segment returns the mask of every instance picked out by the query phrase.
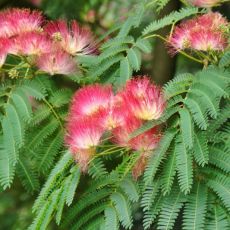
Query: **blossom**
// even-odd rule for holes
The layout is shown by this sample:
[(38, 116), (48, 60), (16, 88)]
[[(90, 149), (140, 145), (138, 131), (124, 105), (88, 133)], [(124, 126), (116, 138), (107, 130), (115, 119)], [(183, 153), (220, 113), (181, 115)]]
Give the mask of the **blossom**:
[(133, 138), (132, 139), (130, 135), (136, 130), (142, 126), (143, 122), (130, 114), (130, 116), (127, 116), (123, 125), (119, 126), (112, 130), (112, 132), (113, 136), (112, 141), (122, 147), (127, 147), (137, 151), (144, 152), (148, 152), (156, 148), (161, 137), (161, 135), (158, 129), (159, 128), (153, 128)]
[(9, 39), (5, 38), (0, 38), (0, 67), (4, 64), (6, 59), (7, 55), (11, 48), (11, 41)]
[(196, 20), (189, 20), (185, 22), (183, 22), (178, 26), (176, 26), (172, 35), (168, 39), (168, 45), (170, 54), (174, 55), (176, 53), (180, 50), (184, 50), (185, 49), (190, 48), (190, 36), (191, 28), (196, 28), (197, 25)]
[(14, 54), (31, 55), (40, 55), (46, 53), (48, 53), (52, 51), (52, 43), (50, 39), (46, 36), (46, 34), (40, 32), (32, 31), (33, 32), (28, 32), (21, 34), (17, 37), (15, 39), (14, 44), (15, 42), (14, 49)]
[(36, 61), (36, 65), (37, 65), (39, 69), (52, 75), (57, 74), (61, 74), (68, 75), (74, 73), (76, 70), (76, 64), (72, 58), (68, 54), (61, 50), (57, 50), (49, 53), (45, 53), (38, 57)]
[(82, 171), (86, 171), (89, 161), (92, 157), (95, 152), (96, 148), (99, 144), (102, 136), (104, 132), (104, 128), (101, 126), (97, 124), (97, 120), (92, 118), (88, 118), (72, 119), (70, 116), (67, 126), (67, 133), (65, 138), (65, 142), (74, 156), (76, 160), (79, 164), (82, 170)]
[(161, 135), (158, 128), (159, 127), (155, 127), (151, 129), (131, 139), (130, 138), (129, 144), (132, 149), (142, 152), (148, 153), (155, 149), (158, 145), (159, 142), (161, 138)]
[(142, 123), (143, 122), (139, 119), (138, 119), (130, 114), (130, 116), (127, 116), (125, 121), (123, 125), (121, 126), (119, 126), (112, 130), (112, 141), (118, 145), (122, 147), (126, 147), (130, 148), (130, 135), (137, 129), (141, 127)]
[(202, 15), (197, 18), (197, 23), (203, 30), (206, 29), (210, 30), (210, 29), (214, 31), (218, 31), (227, 30), (227, 28), (229, 24), (226, 18), (221, 15), (220, 13), (216, 12), (209, 12), (209, 13)]
[(137, 178), (140, 177), (142, 175), (146, 167), (149, 156), (144, 155), (146, 154), (141, 154), (141, 155), (134, 166), (132, 170), (132, 175), (135, 180), (139, 179)]
[(202, 51), (212, 51), (210, 50), (217, 51), (224, 50), (227, 45), (227, 41), (226, 38), (224, 38), (221, 32), (214, 32), (210, 30), (204, 30), (202, 31), (195, 31), (191, 33), (190, 37), (191, 43), (191, 47), (194, 49)]
[(78, 90), (73, 97), (71, 108), (71, 112), (72, 117), (87, 116), (91, 116), (101, 111), (101, 114), (104, 116), (102, 113), (105, 113), (101, 110), (107, 110), (109, 107), (113, 97), (114, 97), (112, 89), (112, 86), (110, 85), (103, 86), (98, 84), (93, 84), (95, 85), (90, 85), (85, 87)]
[(41, 26), (44, 20), (42, 15), (41, 12), (35, 10), (31, 11), (30, 9), (26, 9), (12, 8), (13, 9), (8, 9), (0, 13), (0, 32), (1, 36), (6, 37), (11, 37), (25, 32), (41, 30)]
[(228, 21), (219, 13), (211, 12), (185, 21), (176, 26), (171, 36), (169, 36), (167, 45), (169, 48), (169, 53), (174, 54), (180, 50), (191, 49), (202, 51), (220, 51), (224, 50), (227, 46), (227, 33), (229, 25)]
[(53, 39), (55, 41), (59, 44), (60, 44), (63, 50), (72, 55), (85, 54), (85, 55), (95, 53), (96, 49), (95, 43), (93, 42), (93, 38), (91, 32), (87, 29), (81, 28), (75, 20), (72, 21), (70, 27), (64, 20), (61, 20), (57, 21), (50, 22), (45, 26), (45, 30)]
[(199, 7), (208, 8), (219, 5), (222, 1), (223, 0), (187, 0), (191, 5)]
[(147, 120), (158, 119), (162, 114), (165, 108), (165, 101), (161, 88), (150, 82), (150, 80), (145, 76), (142, 78), (138, 78), (132, 79), (128, 81), (123, 94), (124, 101), (125, 101), (129, 110), (138, 118), (143, 120)]

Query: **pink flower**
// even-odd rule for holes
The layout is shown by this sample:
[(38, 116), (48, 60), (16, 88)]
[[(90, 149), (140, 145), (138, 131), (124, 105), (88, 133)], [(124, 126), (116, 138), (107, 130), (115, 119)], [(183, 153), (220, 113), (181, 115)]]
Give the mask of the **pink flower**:
[(187, 0), (191, 5), (199, 7), (208, 8), (219, 5), (222, 1), (220, 0)]
[(227, 40), (223, 37), (222, 33), (218, 32), (214, 32), (209, 30), (204, 30), (202, 31), (195, 31), (191, 33), (190, 37), (191, 43), (191, 47), (194, 49), (202, 51), (208, 51), (215, 50), (217, 51), (224, 50), (227, 44)]
[(89, 118), (72, 119), (70, 118), (68, 122), (67, 129), (67, 134), (65, 138), (65, 142), (74, 156), (76, 160), (79, 164), (82, 170), (82, 171), (86, 171), (89, 161), (95, 153), (96, 148), (99, 144), (102, 136), (104, 132), (104, 128), (97, 124), (97, 120), (89, 117)]
[(122, 126), (116, 127), (116, 128), (112, 130), (112, 141), (122, 147), (126, 147), (130, 148), (130, 135), (137, 129), (141, 127), (142, 123), (142, 121), (131, 115), (129, 116), (127, 116), (125, 122)]
[(183, 50), (189, 48), (190, 48), (190, 33), (192, 28), (196, 28), (197, 25), (196, 20), (187, 20), (186, 22), (182, 22), (179, 26), (176, 26), (173, 33), (171, 37), (168, 38), (168, 45), (170, 54), (175, 55), (179, 50)]
[(55, 41), (61, 45), (62, 49), (63, 49), (68, 53), (72, 55), (73, 55), (86, 54), (84, 55), (95, 53), (96, 49), (95, 43), (94, 43), (92, 35), (90, 31), (86, 29), (80, 27), (76, 21), (72, 21), (70, 26), (68, 26), (66, 22), (62, 20), (58, 20), (60, 21), (50, 22), (46, 25), (45, 30), (53, 39)]
[(5, 38), (0, 38), (0, 67), (2, 67), (2, 66), (5, 62), (7, 55), (9, 52), (11, 48), (11, 41), (9, 39)]
[(204, 29), (206, 29), (210, 30), (210, 29), (214, 31), (219, 31), (226, 30), (228, 28), (229, 24), (226, 18), (221, 15), (220, 13), (216, 12), (209, 12), (209, 13), (202, 15), (201, 16), (197, 18), (197, 24)]
[(146, 167), (148, 158), (151, 156), (153, 150), (157, 148), (158, 145), (161, 138), (161, 135), (157, 127), (156, 127), (136, 137), (131, 140), (131, 144), (132, 148), (137, 150), (141, 153), (139, 158), (134, 166), (132, 170), (132, 174), (135, 180), (136, 179), (137, 180), (139, 176), (141, 176), (143, 173)]
[(195, 31), (191, 33), (190, 37), (191, 43), (191, 47), (194, 49), (202, 51), (221, 51), (225, 49), (227, 45), (227, 41), (223, 36), (221, 32), (215, 32), (208, 30), (199, 31)]
[(29, 55), (40, 55), (46, 53), (48, 53), (52, 51), (52, 43), (50, 39), (44, 33), (32, 31), (33, 32), (28, 32), (21, 34), (17, 37), (15, 39), (15, 47), (14, 54)]
[(50, 75), (59, 74), (67, 75), (72, 74), (76, 71), (76, 64), (72, 57), (68, 56), (70, 55), (61, 50), (57, 50), (50, 53), (47, 53), (43, 54), (37, 58), (36, 64), (40, 70), (41, 70), (50, 74)]
[(131, 134), (136, 130), (142, 126), (142, 121), (130, 115), (131, 116), (127, 116), (124, 124), (112, 130), (112, 132), (113, 136), (112, 141), (122, 147), (127, 147), (137, 151), (148, 154), (149, 153), (154, 149), (156, 148), (160, 140), (161, 136), (161, 135), (157, 127), (155, 129), (155, 127), (131, 139)]
[(229, 25), (228, 21), (221, 14), (211, 12), (200, 16), (196, 18), (191, 19), (181, 23), (175, 27), (173, 34), (168, 39), (169, 53), (174, 54), (180, 50), (189, 49), (193, 49), (201, 51), (220, 51), (224, 50), (227, 46), (227, 33)]
[(132, 79), (128, 81), (123, 94), (123, 97), (128, 109), (138, 118), (144, 120), (149, 120), (158, 119), (162, 114), (165, 108), (165, 101), (161, 88), (151, 83), (149, 79), (145, 76), (141, 79), (141, 78)]
[(155, 127), (145, 132), (130, 140), (130, 145), (132, 149), (137, 150), (141, 152), (149, 153), (157, 147), (159, 142), (161, 138), (161, 135), (157, 127)]
[(8, 9), (0, 13), (0, 30), (1, 36), (10, 37), (26, 32), (30, 31), (34, 31), (41, 30), (41, 26), (43, 21), (44, 20), (42, 15), (41, 12), (33, 10), (27, 9), (11, 8), (13, 9)]
[(80, 116), (92, 116), (92, 115), (97, 113), (100, 111), (105, 110), (107, 111), (114, 96), (113, 93), (111, 85), (104, 86), (97, 84), (93, 85), (90, 85), (83, 88), (82, 88), (76, 92), (73, 98), (71, 108), (71, 116), (76, 118)]

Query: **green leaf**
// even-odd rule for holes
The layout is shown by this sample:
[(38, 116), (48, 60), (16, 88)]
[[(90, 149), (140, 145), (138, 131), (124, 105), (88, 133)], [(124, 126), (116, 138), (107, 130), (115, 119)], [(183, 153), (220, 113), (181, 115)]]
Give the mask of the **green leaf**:
[(72, 175), (73, 175), (69, 185), (68, 191), (67, 189), (66, 194), (66, 203), (69, 207), (71, 205), (74, 198), (75, 192), (80, 180), (80, 177), (81, 173), (79, 167), (75, 166), (73, 169)]
[(184, 194), (178, 189), (175, 189), (164, 199), (160, 213), (158, 223), (158, 229), (163, 230), (169, 230), (173, 229), (174, 224), (177, 217), (182, 207), (185, 200)]
[(204, 131), (200, 131), (198, 132), (194, 132), (194, 143), (193, 154), (196, 161), (199, 165), (203, 167), (203, 166), (207, 164), (209, 160), (209, 154), (207, 142), (206, 133)]
[[(8, 118), (6, 118), (10, 124), (9, 125), (9, 129), (11, 126), (13, 137), (13, 138), (17, 146), (17, 148), (21, 147), (24, 141), (24, 126), (14, 106), (10, 104), (6, 104), (5, 106), (5, 110), (6, 114), (4, 115)], [(5, 130), (6, 129), (3, 129), (3, 133)]]
[(120, 184), (120, 186), (122, 189), (126, 194), (130, 200), (131, 201), (133, 202), (137, 202), (139, 198), (139, 196), (137, 188), (137, 186), (133, 183), (134, 182), (130, 179), (127, 178), (123, 180)]
[(198, 182), (194, 188), (191, 194), (188, 196), (188, 200), (185, 206), (184, 214), (183, 219), (183, 229), (188, 230), (204, 229), (205, 218), (207, 210), (207, 195), (208, 197), (207, 187), (199, 182)]
[(166, 163), (164, 167), (164, 169), (162, 173), (161, 181), (162, 185), (162, 190), (164, 195), (167, 194), (169, 194), (171, 190), (173, 184), (174, 178), (176, 174), (176, 153), (174, 148), (174, 151), (170, 152)]
[(147, 211), (149, 211), (152, 206), (154, 203), (158, 193), (160, 189), (160, 181), (159, 179), (155, 181), (154, 180), (152, 184), (146, 186), (145, 190), (142, 196), (141, 203), (141, 207), (142, 207), (144, 212)]
[(193, 146), (193, 124), (190, 113), (189, 112), (186, 108), (183, 108), (179, 110), (180, 118), (180, 125), (183, 141), (185, 144), (186, 148), (191, 149)]
[(136, 71), (140, 70), (141, 62), (141, 56), (139, 50), (135, 48), (132, 48), (128, 50), (127, 55), (128, 60), (133, 69)]
[(173, 139), (177, 132), (177, 131), (173, 129), (169, 129), (163, 136), (161, 142), (160, 140), (159, 146), (154, 152), (148, 163), (146, 170), (144, 174), (144, 179), (147, 184), (152, 182), (155, 175), (160, 164), (164, 157)]
[(214, 146), (209, 149), (210, 155), (209, 153), (210, 160), (209, 162), (219, 168), (223, 170), (224, 172), (229, 173), (230, 173), (230, 150), (228, 149), (223, 150)]
[(52, 138), (47, 140), (44, 140), (46, 141), (42, 143), (42, 145), (37, 152), (36, 157), (36, 158), (38, 162), (36, 165), (37, 168), (39, 172), (41, 172), (44, 174), (48, 171), (53, 164), (55, 159), (55, 158), (59, 152), (59, 150), (62, 145), (63, 140), (63, 135), (62, 131), (60, 131), (56, 133), (54, 134), (56, 135), (52, 135)]
[(228, 217), (223, 209), (223, 208), (216, 204), (210, 204), (209, 207), (209, 211), (206, 224), (206, 229), (209, 230), (220, 230), (229, 229), (230, 226)]
[(156, 218), (160, 211), (162, 207), (163, 197), (163, 196), (161, 193), (159, 197), (157, 197), (156, 201), (152, 207), (148, 211), (144, 213), (144, 217), (143, 224), (145, 230), (150, 228), (150, 227)]
[(173, 12), (161, 19), (156, 21), (154, 21), (144, 29), (143, 34), (144, 35), (154, 32), (166, 26), (170, 25), (179, 21), (185, 18), (186, 17), (197, 14), (199, 10), (198, 8), (189, 7), (187, 8), (183, 8), (179, 11), (175, 11)]
[(3, 148), (2, 138), (1, 136), (0, 151), (0, 183), (4, 190), (7, 188), (9, 188), (13, 180), (15, 172), (15, 165), (14, 165), (12, 160), (11, 159), (11, 155), (10, 157), (9, 152), (4, 149)]
[(35, 170), (33, 165), (31, 164), (33, 163), (28, 160), (28, 157), (22, 156), (22, 154), (21, 154), (18, 161), (17, 168), (17, 172), (21, 180), (24, 187), (31, 193), (38, 190), (40, 185), (39, 186), (39, 181), (37, 173)]
[(190, 152), (188, 152), (181, 136), (182, 135), (178, 135), (176, 139), (175, 152), (176, 150), (176, 164), (178, 175), (179, 184), (182, 192), (186, 193), (185, 194), (189, 193), (192, 187), (193, 179), (193, 175), (192, 158)]
[(151, 53), (152, 47), (150, 43), (147, 39), (144, 39), (138, 38), (135, 44), (135, 46), (139, 48), (139, 49), (145, 53)]
[(127, 57), (124, 57), (120, 62), (120, 76), (119, 83), (120, 85), (124, 85), (127, 80), (132, 76), (132, 70), (131, 68)]
[(32, 109), (28, 99), (22, 90), (18, 89), (19, 90), (14, 91), (11, 96), (12, 102), (14, 103), (14, 107), (17, 109), (19, 116), (20, 114), (20, 119), (27, 122), (31, 120), (32, 114)]
[(200, 129), (205, 130), (206, 130), (208, 126), (207, 121), (207, 115), (203, 113), (201, 108), (199, 102), (194, 99), (195, 98), (189, 97), (184, 101), (184, 102), (186, 106), (187, 106), (191, 113), (193, 117), (194, 121), (198, 126)]
[(223, 203), (228, 210), (229, 212), (230, 210), (230, 181), (228, 177), (222, 176), (217, 176), (217, 177), (213, 179), (209, 179), (208, 184), (207, 182), (208, 187), (209, 187), (216, 193)]
[(118, 230), (118, 221), (116, 211), (114, 207), (112, 206), (108, 206), (107, 208), (106, 206), (105, 213), (105, 229), (103, 230)]
[(219, 67), (221, 68), (226, 67), (230, 65), (230, 51), (228, 51), (225, 53), (224, 54), (221, 58), (219, 62)]
[(115, 206), (118, 216), (119, 219), (123, 226), (127, 229), (131, 229), (133, 225), (132, 221), (133, 222), (131, 214), (131, 210), (129, 204), (129, 203), (124, 195), (118, 192), (116, 192), (111, 195), (111, 199)]

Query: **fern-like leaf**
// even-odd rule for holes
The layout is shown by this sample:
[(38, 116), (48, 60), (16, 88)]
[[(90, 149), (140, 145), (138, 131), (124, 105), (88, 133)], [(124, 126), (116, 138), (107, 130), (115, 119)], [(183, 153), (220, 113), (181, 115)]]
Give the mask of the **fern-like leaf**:
[(176, 157), (176, 164), (178, 175), (179, 184), (182, 192), (184, 192), (185, 194), (189, 193), (192, 186), (193, 181), (193, 177), (192, 158), (190, 152), (188, 152), (181, 136), (179, 134), (177, 137), (176, 147), (175, 145)]
[(132, 221), (133, 222), (130, 209), (130, 205), (126, 197), (122, 194), (118, 192), (116, 192), (111, 195), (111, 199), (115, 206), (118, 216), (119, 220), (126, 229), (131, 229), (131, 228), (133, 225)]
[(105, 213), (105, 230), (118, 230), (118, 220), (116, 210), (113, 206), (108, 206), (107, 208), (106, 206)]
[(207, 210), (207, 197), (208, 195), (206, 186), (201, 184), (201, 182), (198, 182), (191, 194), (189, 195), (188, 200), (185, 206), (184, 214), (183, 219), (184, 220), (183, 225), (183, 229), (188, 230), (204, 229), (205, 218)]
[(208, 149), (206, 134), (204, 131), (201, 131), (194, 133), (194, 143), (193, 154), (196, 161), (199, 165), (203, 166), (208, 163), (209, 160)]
[(161, 141), (160, 142), (159, 146), (152, 155), (152, 156), (149, 161), (145, 172), (144, 174), (144, 178), (146, 183), (150, 183), (152, 182), (155, 175), (159, 166), (165, 155), (173, 139), (177, 132), (176, 130), (172, 129), (171, 130), (169, 129), (164, 135)]
[(173, 191), (166, 197), (164, 199), (160, 213), (159, 219), (158, 222), (158, 229), (163, 230), (168, 230), (173, 229), (174, 224), (177, 217), (181, 208), (182, 208), (184, 201), (185, 203), (185, 198), (183, 193), (178, 189), (173, 189)]

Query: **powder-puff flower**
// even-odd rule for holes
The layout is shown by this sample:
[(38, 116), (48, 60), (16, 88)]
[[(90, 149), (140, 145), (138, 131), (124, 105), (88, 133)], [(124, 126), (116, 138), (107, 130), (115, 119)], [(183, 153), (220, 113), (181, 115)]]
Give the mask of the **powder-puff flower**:
[(5, 62), (7, 55), (9, 52), (11, 48), (11, 41), (9, 39), (5, 38), (0, 38), (0, 67), (2, 67), (2, 66)]
[(143, 77), (145, 78), (137, 78), (129, 80), (123, 94), (124, 100), (127, 104), (127, 108), (138, 118), (144, 120), (149, 120), (158, 119), (162, 114), (165, 108), (165, 101), (161, 88), (151, 83), (149, 79), (145, 76)]
[(190, 34), (191, 47), (194, 49), (202, 51), (221, 51), (225, 49), (227, 45), (227, 41), (226, 38), (224, 38), (222, 33), (220, 32), (216, 32), (208, 30), (203, 30), (199, 31), (195, 31)]
[(188, 49), (193, 49), (201, 51), (221, 51), (226, 48), (227, 44), (226, 38), (229, 25), (228, 21), (220, 14), (211, 12), (200, 16), (186, 21), (181, 23), (177, 26), (176, 26), (172, 35), (168, 38), (168, 42), (167, 46), (169, 47), (169, 53), (174, 54), (181, 50)]
[(36, 63), (39, 69), (50, 74), (50, 75), (59, 74), (68, 75), (74, 73), (76, 70), (76, 64), (72, 57), (68, 56), (70, 55), (61, 50), (57, 50), (50, 53), (47, 53), (43, 54), (37, 58)]
[(191, 5), (199, 7), (208, 8), (219, 5), (221, 2), (221, 0), (187, 0)]
[(41, 12), (33, 10), (27, 9), (11, 8), (13, 9), (8, 9), (0, 13), (0, 32), (1, 36), (9, 37), (17, 35), (25, 32), (41, 30), (41, 25), (44, 20), (42, 15)]
[(97, 120), (92, 118), (81, 118), (76, 120), (76, 119), (71, 120), (71, 116), (70, 118), (67, 127), (67, 134), (65, 138), (65, 142), (74, 156), (76, 160), (79, 164), (82, 170), (82, 171), (86, 171), (89, 161), (92, 157), (95, 152), (96, 146), (98, 146), (100, 143), (101, 138), (104, 132), (104, 128), (101, 126), (97, 124)]
[(157, 128), (154, 128), (136, 137), (131, 140), (131, 145), (133, 149), (140, 151), (140, 156), (133, 168), (132, 171), (133, 178), (137, 180), (138, 177), (142, 175), (146, 167), (148, 159), (151, 155), (152, 151), (157, 148), (158, 145), (161, 138), (161, 135)]
[(45, 26), (45, 30), (56, 42), (60, 44), (63, 49), (68, 53), (72, 55), (85, 54), (85, 55), (95, 53), (96, 49), (95, 43), (94, 43), (92, 35), (90, 31), (86, 29), (80, 27), (76, 21), (72, 21), (70, 26), (68, 26), (67, 22), (63, 21), (64, 20), (60, 20), (58, 21), (50, 22)]
[(107, 110), (114, 96), (113, 94), (112, 87), (111, 85), (107, 85), (105, 86), (97, 84), (93, 84), (95, 85), (90, 85), (82, 88), (76, 92), (73, 98), (71, 108), (71, 116), (76, 118), (80, 116), (92, 116), (92, 115), (97, 113), (101, 110)]
[(210, 30), (210, 29), (214, 31), (223, 31), (228, 29), (229, 24), (226, 18), (221, 15), (220, 13), (216, 12), (209, 12), (209, 13), (202, 15), (197, 18), (197, 24), (204, 29), (206, 29)]
[(17, 37), (15, 39), (15, 46), (14, 44), (15, 49), (14, 54), (31, 55), (38, 55), (38, 56), (42, 54), (51, 52), (52, 50), (52, 43), (50, 39), (44, 33), (32, 31), (33, 32), (28, 32), (21, 34)]
[(176, 26), (173, 33), (171, 37), (168, 38), (168, 42), (167, 45), (169, 49), (169, 53), (173, 55), (175, 55), (178, 51), (186, 49), (190, 47), (190, 35), (191, 29), (196, 27), (197, 25), (196, 20), (189, 20), (185, 22), (183, 22), (178, 26)]
[(143, 122), (130, 114), (130, 116), (127, 116), (125, 122), (122, 126), (119, 126), (112, 130), (112, 142), (113, 142), (122, 147), (126, 147), (130, 148), (130, 135), (137, 129), (141, 127), (142, 123)]
[(141, 134), (136, 137), (132, 138), (129, 142), (130, 145), (132, 149), (147, 153), (150, 152), (157, 147), (159, 142), (161, 138), (161, 135), (157, 127), (155, 127), (147, 131), (142, 134)]
[(142, 121), (130, 115), (131, 116), (127, 116), (124, 124), (112, 130), (113, 138), (112, 136), (112, 141), (122, 147), (127, 147), (137, 151), (140, 151), (142, 153), (146, 153), (146, 154), (150, 152), (157, 147), (161, 137), (161, 135), (158, 129), (159, 128), (153, 128), (133, 138), (132, 139), (130, 135), (136, 130), (142, 126)]

